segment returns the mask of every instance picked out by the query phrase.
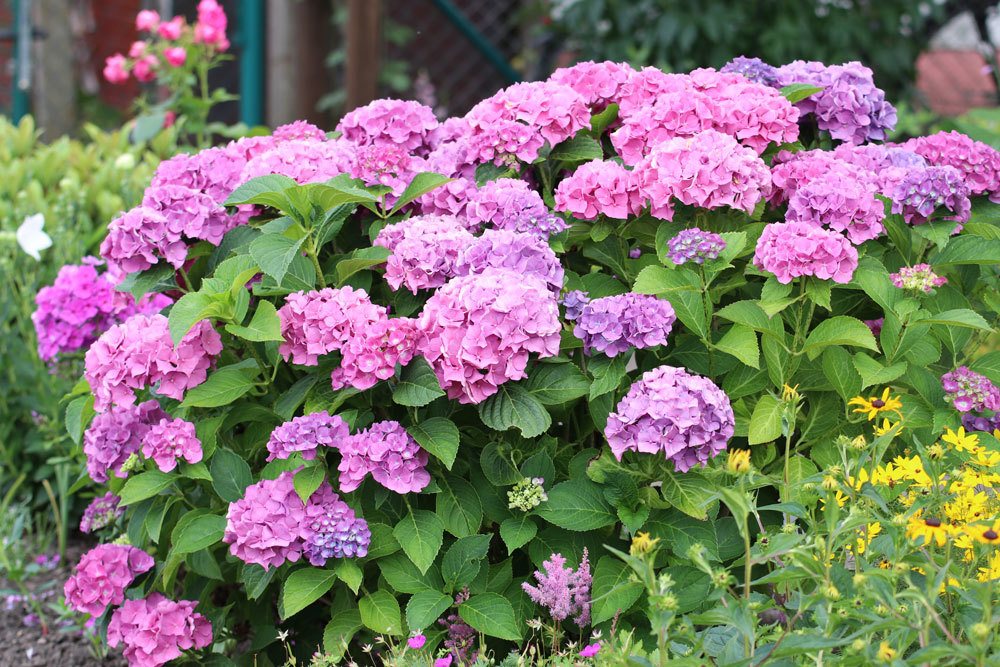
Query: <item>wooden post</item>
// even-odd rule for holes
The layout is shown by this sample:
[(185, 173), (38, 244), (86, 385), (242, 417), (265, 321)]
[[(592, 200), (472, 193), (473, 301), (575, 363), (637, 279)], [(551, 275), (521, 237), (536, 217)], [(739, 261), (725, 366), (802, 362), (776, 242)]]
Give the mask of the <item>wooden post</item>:
[(32, 47), (32, 104), (37, 126), (42, 130), (45, 141), (51, 141), (59, 136), (72, 133), (76, 127), (77, 93), (73, 45), (74, 41), (70, 24), (70, 11), (65, 0), (33, 0), (34, 26), (46, 33), (46, 38), (34, 40)]
[(269, 125), (274, 126), (300, 119), (308, 120), (324, 127), (326, 120), (324, 114), (317, 110), (317, 104), (322, 95), (329, 90), (328, 82), (329, 78), (324, 62), (330, 47), (330, 4), (328, 0), (268, 0), (266, 24), (267, 33), (266, 46), (267, 55), (266, 118)]
[(378, 84), (382, 46), (381, 22), (382, 16), (382, 0), (348, 0), (348, 14), (346, 36), (346, 94), (345, 111), (364, 105), (378, 97)]

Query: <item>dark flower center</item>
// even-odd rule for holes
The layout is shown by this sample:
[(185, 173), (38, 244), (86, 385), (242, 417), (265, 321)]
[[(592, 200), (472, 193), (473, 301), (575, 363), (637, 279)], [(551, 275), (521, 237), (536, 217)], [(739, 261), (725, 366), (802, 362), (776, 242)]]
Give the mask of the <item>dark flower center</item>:
[(881, 408), (885, 406), (885, 402), (880, 399), (876, 399), (872, 401), (872, 406), (875, 408)]
[(983, 534), (983, 538), (991, 541), (996, 540), (1000, 537), (997, 532), (991, 529), (987, 529)]
[(936, 528), (941, 526), (941, 520), (934, 518), (929, 518), (924, 520), (927, 526)]

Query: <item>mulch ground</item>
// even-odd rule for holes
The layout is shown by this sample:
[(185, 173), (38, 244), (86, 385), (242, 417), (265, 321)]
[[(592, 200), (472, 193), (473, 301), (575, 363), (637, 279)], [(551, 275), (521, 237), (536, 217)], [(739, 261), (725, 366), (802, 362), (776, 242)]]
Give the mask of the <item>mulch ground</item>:
[[(75, 629), (60, 629), (54, 619), (50, 619), (47, 634), (37, 625), (25, 626), (24, 617), (27, 611), (19, 605), (10, 611), (0, 604), (0, 666), (37, 667), (123, 667), (128, 663), (117, 653), (103, 660), (93, 656), (90, 640)], [(61, 566), (52, 571), (37, 575), (27, 582), (28, 589), (35, 591), (55, 590), (57, 595), (61, 595), (63, 584), (80, 555), (91, 545), (76, 544), (69, 547), (66, 559)], [(7, 581), (0, 578), (0, 590), (9, 591), (15, 588)]]

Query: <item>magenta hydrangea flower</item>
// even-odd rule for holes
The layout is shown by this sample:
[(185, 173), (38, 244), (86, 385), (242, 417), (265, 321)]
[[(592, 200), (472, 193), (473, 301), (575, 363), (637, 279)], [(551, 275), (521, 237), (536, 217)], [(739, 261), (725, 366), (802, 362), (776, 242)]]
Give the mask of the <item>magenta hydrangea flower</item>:
[(668, 255), (673, 263), (679, 265), (689, 262), (700, 264), (718, 258), (720, 254), (726, 247), (726, 243), (722, 236), (696, 228), (682, 230), (668, 241)]
[(819, 129), (828, 131), (833, 139), (858, 144), (868, 141), (880, 141), (886, 139), (886, 133), (894, 128), (897, 120), (895, 108), (886, 100), (884, 91), (875, 86), (873, 71), (856, 61), (830, 66), (817, 62), (795, 61), (778, 68), (779, 85), (783, 86), (798, 83), (810, 84), (824, 89), (797, 103), (801, 113), (814, 115)]
[(459, 254), (455, 267), (455, 274), (466, 275), (483, 273), (491, 269), (507, 269), (520, 274), (533, 276), (541, 280), (555, 293), (560, 293), (563, 283), (564, 271), (555, 253), (544, 239), (536, 235), (496, 229), (485, 231), (481, 237), (477, 238)]
[(221, 338), (208, 320), (201, 320), (186, 334), (175, 349), (170, 335), (167, 317), (160, 315), (135, 315), (124, 322), (109, 329), (91, 346), (85, 357), (85, 376), (94, 394), (96, 411), (105, 411), (111, 404), (130, 405), (135, 402), (135, 390), (148, 388), (156, 385), (158, 393), (182, 401), (185, 391), (204, 382), (214, 357), (222, 351)]
[(267, 460), (286, 459), (298, 451), (304, 460), (315, 460), (318, 447), (335, 447), (337, 442), (349, 436), (349, 426), (339, 415), (331, 415), (324, 410), (297, 417), (280, 425), (273, 430), (266, 445), (268, 452)]
[(326, 133), (321, 129), (315, 125), (305, 120), (297, 120), (277, 127), (272, 134), (273, 138), (278, 141), (291, 141), (300, 140), (323, 141), (327, 139)]
[(575, 623), (580, 627), (590, 624), (591, 594), (592, 578), (589, 565), (588, 550), (584, 548), (580, 564), (576, 570), (566, 566), (566, 560), (561, 554), (553, 553), (543, 564), (544, 571), (536, 570), (534, 576), (538, 583), (537, 587), (524, 581), (522, 588), (531, 600), (548, 611), (553, 620), (560, 622), (572, 617)]
[(124, 514), (124, 508), (119, 505), (121, 498), (110, 491), (104, 495), (93, 498), (84, 511), (79, 527), (81, 532), (88, 534), (113, 524), (116, 520)]
[(929, 264), (922, 263), (911, 266), (902, 266), (898, 272), (890, 274), (890, 279), (893, 285), (897, 288), (929, 294), (937, 287), (947, 283), (947, 278), (937, 275)]
[(1000, 152), (985, 143), (974, 140), (954, 130), (911, 139), (903, 144), (903, 148), (910, 150), (922, 156), (932, 165), (954, 167), (963, 173), (965, 183), (971, 195), (988, 195), (992, 202), (1000, 202)]
[(388, 226), (380, 231), (373, 244), (388, 248), (391, 253), (386, 263), (385, 280), (395, 291), (404, 286), (415, 295), (420, 289), (440, 287), (457, 274), (456, 267), (459, 255), (474, 241), (474, 237), (465, 227), (459, 219), (452, 216), (416, 216)]
[(614, 456), (620, 461), (625, 451), (662, 455), (673, 463), (676, 471), (685, 472), (697, 465), (703, 465), (723, 451), (734, 432), (734, 414), (728, 396), (709, 379), (689, 373), (685, 369), (664, 365), (644, 373), (640, 380), (632, 384), (628, 392), (608, 418), (605, 435)]
[(755, 266), (776, 276), (780, 283), (785, 284), (800, 276), (815, 276), (821, 279), (844, 283), (849, 283), (858, 264), (858, 254), (856, 248), (842, 235), (807, 222), (768, 223), (758, 241), (754, 257)]
[(946, 394), (946, 400), (952, 404), (958, 412), (981, 412), (985, 410), (1000, 411), (1000, 389), (986, 377), (969, 369), (965, 366), (961, 366), (950, 372), (945, 374), (941, 378), (942, 386)]
[(346, 140), (359, 145), (392, 145), (399, 146), (409, 152), (419, 152), (427, 148), (428, 135), (438, 127), (438, 122), (431, 108), (415, 101), (391, 99), (380, 99), (346, 113), (336, 128)]
[(448, 215), (465, 218), (466, 209), (477, 190), (474, 180), (467, 178), (459, 177), (434, 189), (418, 198), (416, 202), (422, 215)]
[(53, 285), (42, 288), (35, 297), (36, 309), (32, 317), (38, 339), (39, 358), (49, 362), (60, 356), (86, 349), (107, 329), (136, 313), (153, 314), (171, 304), (172, 300), (161, 294), (147, 294), (137, 303), (130, 293), (116, 291), (111, 273), (98, 273), (96, 259), (84, 258), (84, 264), (62, 266)]
[(331, 372), (331, 381), (334, 389), (339, 389), (349, 385), (360, 390), (368, 389), (381, 380), (385, 380), (393, 376), (397, 366), (405, 366), (413, 359), (418, 333), (415, 320), (411, 318), (387, 318), (369, 324), (363, 328), (356, 328), (352, 336), (340, 349), (342, 357), (340, 366)]
[(173, 601), (154, 591), (144, 599), (127, 600), (112, 616), (107, 631), (108, 644), (112, 647), (123, 645), (124, 655), (131, 667), (159, 667), (181, 656), (184, 650), (205, 648), (212, 643), (213, 631), (210, 621), (201, 614), (194, 612), (198, 602), (186, 600)]
[(310, 498), (306, 506), (304, 525), (304, 554), (313, 566), (322, 567), (329, 558), (361, 558), (366, 556), (371, 538), (371, 533), (366, 521), (356, 516), (355, 512), (335, 493), (329, 483), (324, 482)]
[(265, 479), (248, 487), (243, 498), (229, 504), (227, 523), (222, 542), (230, 545), (230, 553), (243, 562), (261, 565), (265, 569), (279, 566), (288, 561), (297, 562), (301, 556), (304, 548), (303, 533), (306, 511), (305, 505), (295, 491), (292, 472), (283, 472), (274, 480)]
[(554, 83), (566, 85), (582, 96), (593, 113), (598, 113), (617, 100), (621, 90), (635, 70), (626, 63), (584, 61), (573, 65), (555, 70), (550, 76), (548, 80)]
[(738, 56), (729, 61), (719, 71), (723, 73), (736, 73), (753, 82), (772, 87), (778, 87), (778, 73), (776, 68), (755, 57)]
[(187, 255), (187, 244), (170, 228), (166, 217), (156, 210), (143, 206), (138, 206), (128, 211), (109, 223), (107, 235), (101, 244), (100, 251), (101, 255), (111, 267), (116, 267), (122, 274), (143, 271), (158, 263), (161, 257), (174, 268), (181, 267)]
[(479, 403), (495, 393), (500, 384), (525, 378), (528, 356), (533, 352), (542, 357), (555, 356), (559, 351), (560, 329), (556, 296), (538, 279), (501, 269), (494, 269), (485, 273), (456, 278), (440, 289), (428, 300), (417, 322), (421, 333), (417, 348), (434, 370), (439, 382), (449, 397), (463, 403)]
[(87, 460), (87, 470), (89, 475), (95, 482), (102, 483), (109, 479), (109, 473), (121, 478), (128, 476), (121, 468), (129, 457), (140, 450), (144, 438), (152, 426), (168, 416), (160, 407), (156, 401), (151, 400), (135, 405), (112, 406), (107, 412), (96, 414), (84, 434), (83, 443), (83, 450)]
[(466, 215), (473, 224), (491, 225), (495, 228), (535, 234), (546, 237), (567, 229), (568, 225), (560, 218), (550, 213), (544, 203), (539, 193), (535, 191), (523, 180), (507, 178), (501, 178), (484, 184), (472, 197), (466, 210)]
[(878, 319), (867, 320), (863, 320), (864, 324), (870, 329), (873, 335), (877, 337), (880, 335), (882, 328), (884, 324), (884, 318), (876, 318)]
[(143, 439), (142, 451), (146, 458), (153, 460), (161, 471), (169, 472), (175, 469), (179, 460), (183, 459), (190, 464), (201, 462), (203, 454), (201, 442), (197, 436), (194, 423), (178, 418), (163, 418), (149, 429)]
[(342, 458), (338, 468), (340, 472), (339, 482), (341, 490), (346, 493), (357, 489), (367, 474), (371, 474), (374, 480), (386, 488), (401, 494), (421, 491), (430, 483), (430, 476), (426, 469), (428, 455), (397, 421), (381, 421), (373, 424), (367, 429), (339, 442), (339, 448)]
[(358, 331), (365, 331), (372, 325), (386, 318), (386, 311), (384, 307), (373, 304), (365, 290), (345, 286), (341, 288), (326, 288), (322, 290), (289, 294), (286, 298), (285, 303), (277, 312), (281, 323), (281, 333), (284, 340), (278, 350), (285, 360), (297, 364), (312, 366), (318, 365), (318, 357), (340, 349)]
[(233, 226), (233, 219), (229, 216), (224, 207), (217, 203), (208, 194), (179, 185), (163, 185), (146, 188), (141, 206), (159, 213), (167, 220), (166, 239), (184, 239), (205, 240), (217, 246), (223, 237)]
[(684, 79), (685, 86), (661, 94), (639, 113), (624, 116), (621, 126), (611, 134), (612, 144), (626, 165), (638, 165), (658, 145), (669, 139), (682, 136), (691, 136), (703, 131), (715, 128), (716, 122), (723, 114), (718, 103), (706, 94), (691, 87), (689, 80)]
[(884, 230), (882, 223), (885, 213), (885, 206), (876, 196), (877, 192), (875, 184), (869, 179), (869, 173), (847, 163), (834, 161), (823, 174), (800, 184), (789, 197), (787, 219), (791, 222), (809, 222), (837, 231), (845, 232), (852, 243), (857, 245), (881, 235)]
[(674, 311), (670, 303), (654, 296), (630, 293), (593, 299), (584, 305), (574, 327), (574, 335), (583, 341), (585, 351), (589, 354), (596, 350), (612, 357), (633, 348), (642, 349), (666, 344), (667, 338), (676, 319)]
[(153, 558), (145, 552), (132, 546), (113, 544), (102, 544), (92, 549), (83, 555), (76, 567), (73, 575), (65, 582), (64, 591), (67, 604), (76, 611), (94, 616), (101, 616), (108, 607), (123, 603), (125, 590), (129, 587), (137, 576), (150, 570), (154, 564)]
[(406, 186), (418, 172), (427, 171), (425, 162), (398, 145), (386, 144), (374, 144), (357, 147), (348, 172), (352, 178), (360, 179), (368, 186), (382, 185), (390, 188), (391, 192), (386, 198), (387, 203), (391, 203), (402, 193)]
[(647, 113), (652, 105), (665, 94), (682, 91), (689, 88), (689, 81), (686, 75), (680, 74), (666, 73), (656, 67), (648, 66), (636, 71), (630, 72), (628, 80), (620, 87), (618, 94), (619, 114), (622, 119), (627, 119), (634, 115)]
[(636, 168), (640, 193), (651, 202), (652, 216), (670, 220), (673, 214), (671, 198), (689, 205), (710, 209), (725, 206), (750, 213), (769, 192), (771, 187), (770, 173), (767, 167), (752, 149), (742, 146), (732, 137), (713, 130), (707, 130), (690, 137), (678, 137), (659, 144)]
[(342, 173), (350, 172), (354, 164), (356, 147), (344, 141), (328, 141), (324, 140), (306, 139), (280, 142), (246, 162), (240, 177), (241, 181), (245, 182), (257, 177), (272, 174), (287, 176), (300, 184), (318, 183), (328, 180)]
[(571, 213), (576, 218), (587, 220), (594, 220), (600, 215), (623, 220), (630, 216), (639, 214), (643, 207), (642, 198), (636, 180), (631, 172), (615, 162), (596, 160), (582, 164), (572, 174), (561, 181), (554, 192), (555, 210)]
[[(829, 172), (839, 167), (846, 168), (844, 161), (828, 151), (813, 150), (794, 153), (782, 151), (775, 156), (771, 171), (772, 184), (771, 203), (778, 204), (785, 202), (799, 189), (813, 180), (819, 179)], [(854, 164), (860, 169), (851, 172), (852, 177), (864, 176), (866, 180), (874, 180), (874, 174), (864, 172), (862, 165)]]

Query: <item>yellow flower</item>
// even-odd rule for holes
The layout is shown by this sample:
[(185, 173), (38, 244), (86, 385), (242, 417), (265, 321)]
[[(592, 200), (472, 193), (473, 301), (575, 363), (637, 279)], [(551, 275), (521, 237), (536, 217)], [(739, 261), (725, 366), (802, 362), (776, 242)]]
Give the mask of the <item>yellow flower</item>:
[(975, 541), (970, 535), (968, 531), (969, 526), (965, 526), (962, 530), (954, 539), (954, 546), (963, 551), (962, 560), (965, 562), (973, 562), (976, 558), (974, 548)]
[(786, 402), (794, 402), (799, 401), (800, 395), (797, 391), (798, 384), (792, 387), (784, 383), (782, 396), (782, 400)]
[(919, 511), (915, 515), (911, 517), (907, 523), (906, 530), (906, 534), (909, 539), (915, 540), (922, 540), (923, 544), (930, 545), (944, 546), (952, 532), (950, 527), (939, 519), (931, 517), (922, 518)]
[(859, 406), (852, 411), (855, 413), (866, 414), (869, 421), (873, 420), (880, 414), (884, 412), (892, 412), (898, 415), (901, 408), (902, 404), (898, 397), (890, 397), (890, 388), (887, 387), (883, 392), (881, 397), (873, 396), (866, 399), (860, 396), (855, 397), (848, 401), (848, 405), (855, 405)]
[(630, 555), (636, 556), (650, 553), (656, 546), (660, 538), (651, 538), (648, 532), (637, 532), (633, 538), (630, 547)]
[(986, 467), (995, 467), (1000, 466), (1000, 452), (988, 450), (984, 448), (979, 448), (969, 460), (970, 464)]
[[(873, 538), (882, 532), (882, 528), (879, 522), (869, 523), (866, 527), (857, 529), (858, 536), (856, 543), (856, 553), (862, 556)], [(848, 550), (852, 550), (852, 546), (848, 545)]]
[(989, 556), (986, 567), (979, 568), (978, 581), (983, 582), (988, 582), (1000, 579), (1000, 550), (995, 550)]
[(933, 486), (933, 481), (924, 469), (923, 463), (919, 457), (915, 456), (910, 457), (898, 456), (891, 462), (897, 467), (896, 475), (900, 481), (910, 481), (919, 486), (928, 487)]
[(985, 493), (978, 492), (973, 488), (964, 491), (945, 504), (944, 509), (945, 513), (952, 522), (961, 523), (978, 521), (987, 516), (989, 499)]
[(941, 439), (946, 443), (953, 445), (958, 451), (974, 453), (979, 450), (979, 439), (977, 434), (966, 434), (964, 427), (960, 427), (957, 432), (948, 428)]
[(897, 651), (890, 646), (887, 642), (884, 641), (880, 643), (877, 653), (877, 659), (882, 662), (890, 663), (897, 657)]
[(974, 540), (980, 543), (991, 545), (1000, 545), (1000, 519), (996, 519), (992, 524), (986, 525), (972, 525), (966, 526), (965, 532)]
[(751, 454), (750, 450), (744, 449), (735, 449), (729, 452), (727, 460), (727, 470), (732, 474), (737, 475), (749, 472), (751, 468)]
[(901, 421), (891, 422), (888, 418), (884, 418), (880, 427), (877, 423), (874, 429), (874, 433), (877, 438), (893, 432), (893, 435), (898, 435), (903, 430)]
[(933, 460), (941, 460), (945, 454), (945, 450), (939, 443), (935, 443), (927, 449), (928, 456)]

